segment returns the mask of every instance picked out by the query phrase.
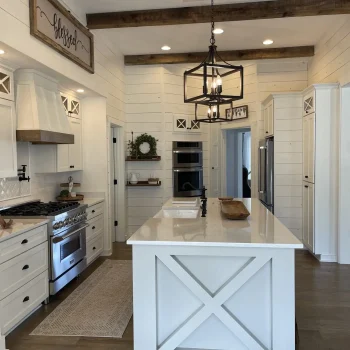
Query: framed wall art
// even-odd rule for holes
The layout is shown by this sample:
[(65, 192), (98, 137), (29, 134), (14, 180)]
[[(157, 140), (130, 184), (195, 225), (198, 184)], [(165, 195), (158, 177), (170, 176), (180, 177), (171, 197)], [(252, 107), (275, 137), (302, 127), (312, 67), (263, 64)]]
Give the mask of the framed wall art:
[(94, 38), (92, 33), (84, 26), (64, 7), (60, 4), (58, 0), (30, 0), (30, 29), (31, 35), (35, 37), (86, 70), (93, 74), (94, 72)]
[(248, 118), (248, 105), (243, 105), (245, 106), (241, 106), (230, 108), (231, 109), (226, 109), (226, 117), (231, 120), (238, 120)]

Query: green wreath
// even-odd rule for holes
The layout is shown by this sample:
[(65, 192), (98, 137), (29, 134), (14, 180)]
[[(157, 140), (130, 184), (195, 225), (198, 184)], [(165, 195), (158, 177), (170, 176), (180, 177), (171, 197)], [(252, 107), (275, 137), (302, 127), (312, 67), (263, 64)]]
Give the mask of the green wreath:
[[(134, 142), (133, 141), (129, 141), (128, 146), (129, 151), (130, 149), (130, 156), (134, 158), (148, 158), (157, 156), (157, 140), (149, 134), (145, 133), (139, 136), (138, 136)], [(140, 146), (144, 143), (148, 143), (150, 148), (148, 152), (143, 154), (140, 150)]]

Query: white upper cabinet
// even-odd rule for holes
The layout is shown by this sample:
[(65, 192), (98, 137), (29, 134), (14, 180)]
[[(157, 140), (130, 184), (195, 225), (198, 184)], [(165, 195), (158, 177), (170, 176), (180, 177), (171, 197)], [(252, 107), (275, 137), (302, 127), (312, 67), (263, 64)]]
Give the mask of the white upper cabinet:
[(61, 99), (67, 116), (73, 118), (77, 119), (81, 119), (81, 105), (80, 100), (73, 96), (68, 94), (64, 93), (61, 92)]
[(0, 178), (13, 177), (17, 177), (17, 158), (16, 135), (16, 118), (15, 107), (14, 102), (2, 99), (0, 99)]
[(14, 101), (14, 87), (13, 74), (12, 70), (8, 69), (4, 67), (0, 67), (0, 98), (10, 100), (10, 101)]
[(315, 94), (315, 90), (313, 90), (308, 93), (304, 95), (303, 102), (303, 116), (305, 116), (315, 112), (316, 99)]
[(74, 136), (75, 142), (73, 145), (69, 145), (69, 166), (70, 170), (75, 170), (75, 171), (84, 169), (83, 168), (83, 164), (82, 145), (82, 127), (81, 120), (70, 118), (70, 122), (71, 126)]
[(194, 120), (192, 116), (184, 115), (174, 115), (173, 121), (174, 127), (173, 129), (175, 133), (176, 132), (195, 133), (200, 133), (201, 131), (201, 125), (199, 121)]
[(311, 113), (313, 114), (308, 115), (303, 118), (303, 180), (308, 182), (315, 183), (314, 173), (315, 175), (315, 113)]
[(271, 101), (265, 105), (263, 105), (262, 114), (263, 114), (264, 128), (264, 133), (265, 137), (270, 137), (274, 135), (274, 102), (273, 100)]

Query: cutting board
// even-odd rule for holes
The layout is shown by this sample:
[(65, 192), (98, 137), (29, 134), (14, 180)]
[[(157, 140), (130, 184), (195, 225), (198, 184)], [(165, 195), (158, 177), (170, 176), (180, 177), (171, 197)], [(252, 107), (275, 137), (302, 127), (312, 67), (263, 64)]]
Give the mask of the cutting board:
[(221, 211), (224, 216), (225, 217), (230, 220), (242, 220), (247, 219), (250, 215), (250, 213), (243, 203), (244, 202), (238, 201), (222, 201), (221, 204)]

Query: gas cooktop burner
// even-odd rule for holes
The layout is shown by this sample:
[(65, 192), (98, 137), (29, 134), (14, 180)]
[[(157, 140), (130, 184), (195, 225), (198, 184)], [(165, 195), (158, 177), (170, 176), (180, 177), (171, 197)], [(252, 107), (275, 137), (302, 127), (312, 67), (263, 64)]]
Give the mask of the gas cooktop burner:
[(48, 203), (36, 202), (34, 203), (30, 203), (8, 209), (1, 212), (1, 216), (55, 216), (76, 208), (81, 205), (77, 202), (50, 202)]

